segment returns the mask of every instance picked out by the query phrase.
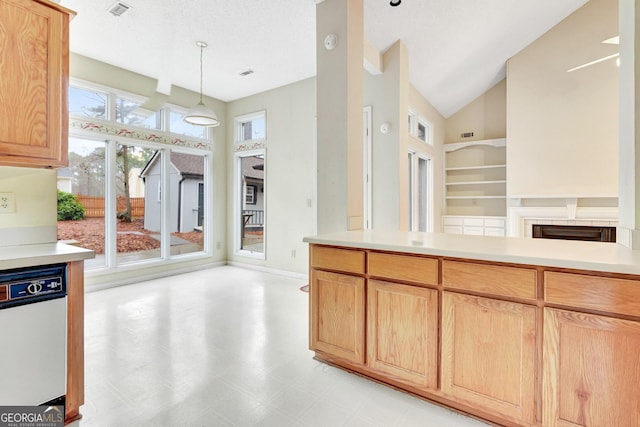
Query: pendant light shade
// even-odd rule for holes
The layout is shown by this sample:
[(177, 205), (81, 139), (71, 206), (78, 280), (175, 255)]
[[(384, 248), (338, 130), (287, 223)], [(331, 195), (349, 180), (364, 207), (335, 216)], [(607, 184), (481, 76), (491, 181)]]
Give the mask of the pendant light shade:
[(214, 111), (209, 108), (204, 104), (203, 99), (202, 83), (203, 79), (203, 63), (202, 59), (203, 49), (208, 46), (205, 42), (199, 41), (195, 43), (200, 49), (200, 100), (196, 105), (189, 109), (187, 113), (184, 117), (184, 121), (190, 124), (198, 126), (211, 127), (218, 126), (220, 123)]

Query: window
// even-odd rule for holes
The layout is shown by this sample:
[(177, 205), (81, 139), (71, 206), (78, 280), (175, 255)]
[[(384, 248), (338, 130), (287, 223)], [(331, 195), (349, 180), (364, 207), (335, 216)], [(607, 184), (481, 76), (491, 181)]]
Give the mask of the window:
[(414, 112), (410, 111), (408, 117), (408, 126), (409, 134), (415, 138), (420, 140), (428, 144), (433, 144), (433, 127), (430, 122), (420, 117)]
[(236, 253), (240, 255), (264, 259), (265, 247), (266, 206), (265, 199), (265, 150), (254, 150), (250, 152), (236, 152), (235, 183), (236, 214), (235, 229)]
[(238, 117), (235, 119), (236, 127), (236, 141), (239, 142), (260, 139), (266, 139), (266, 126), (265, 111), (254, 113)]
[(187, 110), (181, 111), (175, 107), (171, 107), (168, 109), (169, 121), (168, 119), (169, 124), (166, 130), (173, 133), (202, 138), (207, 138), (208, 132), (206, 127), (196, 126), (186, 122), (183, 120)]
[(108, 94), (79, 87), (70, 86), (69, 91), (69, 113), (75, 115), (83, 116), (91, 118), (108, 119), (108, 109), (107, 105), (108, 99)]
[[(104, 268), (109, 269), (140, 262), (156, 263), (190, 254), (206, 253), (207, 249), (205, 236), (211, 234), (211, 227), (205, 227), (208, 215), (206, 207), (210, 205), (210, 152), (199, 148), (201, 142), (180, 137), (184, 145), (176, 146), (148, 139), (135, 140), (137, 132), (124, 132), (125, 138), (120, 139), (117, 133), (96, 133), (71, 126), (69, 142), (69, 168), (58, 170), (58, 185), (74, 193), (86, 210), (85, 219), (77, 222), (73, 228), (69, 222), (60, 221), (58, 227), (60, 238), (78, 240), (82, 246), (95, 250), (97, 258), (86, 262), (87, 269)], [(70, 87), (69, 106), (71, 113), (77, 116), (99, 119), (118, 124), (117, 126), (106, 124), (106, 128), (130, 130), (142, 127), (168, 130), (170, 112), (174, 113), (173, 117), (182, 120), (182, 113), (179, 108), (165, 107), (155, 112), (143, 109), (144, 101), (137, 97), (119, 94), (107, 88), (91, 89), (83, 85)], [(202, 138), (209, 135), (200, 128), (198, 136)]]
[[(111, 121), (125, 125), (160, 130), (186, 136), (207, 139), (210, 131), (205, 127), (191, 125), (183, 121), (184, 116), (187, 110), (181, 107), (171, 105), (167, 105), (155, 111), (145, 108), (145, 99), (138, 96), (116, 92), (107, 88), (93, 88), (94, 85), (88, 83), (72, 82), (69, 89), (69, 111), (71, 115), (81, 116)], [(255, 127), (264, 133), (264, 124), (257, 123)]]
[(245, 188), (245, 202), (246, 204), (255, 205), (256, 203), (256, 186), (254, 185), (246, 185)]
[(410, 152), (408, 156), (409, 164), (409, 229), (412, 231), (420, 231), (425, 232), (433, 230), (432, 221), (432, 212), (433, 208), (432, 197), (433, 189), (432, 191), (433, 174), (431, 164), (431, 158), (415, 152)]

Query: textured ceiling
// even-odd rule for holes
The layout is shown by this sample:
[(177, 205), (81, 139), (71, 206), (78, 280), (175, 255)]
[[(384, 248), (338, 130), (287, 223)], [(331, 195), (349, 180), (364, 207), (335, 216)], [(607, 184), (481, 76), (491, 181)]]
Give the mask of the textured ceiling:
[[(161, 88), (173, 84), (199, 92), (199, 51), (194, 42), (201, 39), (210, 45), (204, 51), (204, 93), (224, 101), (230, 101), (310, 77), (315, 75), (315, 0), (123, 0), (132, 8), (119, 18), (108, 13), (115, 0), (60, 0), (61, 4), (79, 13), (71, 24), (71, 51), (157, 79)], [(400, 39), (408, 46), (410, 80), (419, 92), (447, 118), (503, 78), (505, 61), (585, 3), (581, 0), (408, 0), (393, 8), (387, 0), (365, 0), (365, 38), (381, 52)], [(244, 78), (238, 74), (248, 69), (256, 71)]]

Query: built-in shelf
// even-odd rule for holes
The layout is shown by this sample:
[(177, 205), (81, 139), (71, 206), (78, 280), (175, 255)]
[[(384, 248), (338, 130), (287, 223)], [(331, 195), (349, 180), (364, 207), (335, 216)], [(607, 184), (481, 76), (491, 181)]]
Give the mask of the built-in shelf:
[(446, 214), (450, 215), (475, 217), (506, 216), (506, 138), (444, 144), (445, 172), (445, 190)]
[(470, 170), (493, 169), (497, 169), (506, 168), (506, 164), (499, 164), (495, 165), (480, 165), (461, 167), (456, 167), (446, 168), (445, 171), (463, 171)]
[(453, 182), (449, 182), (444, 185), (450, 186), (461, 185), (474, 185), (495, 184), (506, 184), (506, 180), (496, 180), (492, 181), (483, 181)]
[(493, 196), (489, 195), (481, 196), (474, 196), (470, 195), (472, 196), (446, 196), (446, 199), (506, 199), (506, 195), (497, 195)]

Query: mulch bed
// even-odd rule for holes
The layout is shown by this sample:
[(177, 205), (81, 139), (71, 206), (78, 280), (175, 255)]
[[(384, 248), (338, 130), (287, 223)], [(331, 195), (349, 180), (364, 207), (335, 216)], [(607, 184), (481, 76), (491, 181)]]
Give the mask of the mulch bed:
[[(73, 240), (78, 241), (80, 246), (93, 250), (98, 254), (104, 254), (104, 218), (86, 218), (82, 220), (72, 221), (58, 221), (58, 229), (57, 227), (58, 240)], [(117, 253), (133, 252), (156, 249), (160, 248), (160, 241), (149, 235), (158, 233), (147, 230), (143, 227), (144, 222), (143, 218), (136, 218), (130, 223), (117, 221)], [(171, 233), (176, 236), (188, 241), (201, 244), (203, 237), (202, 233), (194, 231), (187, 233)]]

